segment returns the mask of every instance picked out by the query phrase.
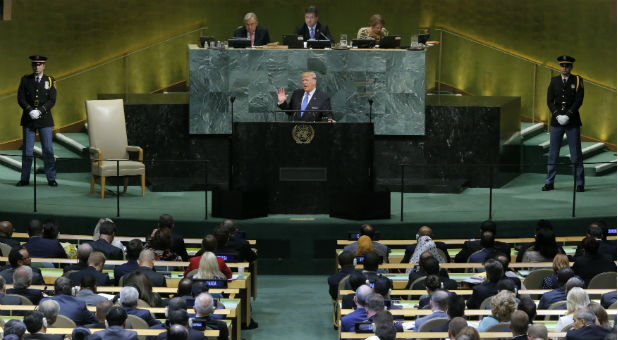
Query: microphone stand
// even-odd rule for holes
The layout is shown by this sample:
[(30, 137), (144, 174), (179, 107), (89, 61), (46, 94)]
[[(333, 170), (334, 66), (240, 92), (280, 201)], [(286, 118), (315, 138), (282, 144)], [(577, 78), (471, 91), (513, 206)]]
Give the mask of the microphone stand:
[(369, 107), (369, 122), (372, 123), (372, 106), (374, 101), (372, 100), (374, 99), (368, 99)]

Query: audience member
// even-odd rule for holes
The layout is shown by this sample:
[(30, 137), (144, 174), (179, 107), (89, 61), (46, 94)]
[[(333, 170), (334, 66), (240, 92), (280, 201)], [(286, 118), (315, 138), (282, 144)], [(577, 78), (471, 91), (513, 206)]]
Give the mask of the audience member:
[(84, 301), (87, 305), (91, 306), (95, 306), (101, 301), (108, 300), (102, 296), (97, 294), (97, 283), (95, 278), (92, 275), (88, 274), (83, 276), (82, 277), (80, 283), (80, 289), (75, 296), (78, 299)]
[(456, 317), (449, 321), (448, 326), (448, 338), (452, 340), (456, 338), (457, 334), (459, 334), (464, 328), (468, 327), (467, 321), (462, 317)]
[(394, 325), (393, 315), (387, 310), (383, 310), (376, 313), (373, 319), (374, 326), (374, 335), (372, 340), (394, 340), (396, 337), (396, 333), (397, 329)]
[(548, 229), (540, 229), (535, 236), (535, 243), (525, 251), (522, 257), (522, 262), (551, 262), (558, 253), (564, 254), (564, 250), (559, 246), (557, 244), (555, 235), (553, 231)]
[[(534, 246), (535, 242), (530, 242), (532, 243), (522, 243), (518, 246), (515, 246), (517, 253), (516, 261), (514, 262), (523, 262), (523, 256), (527, 249), (533, 246)], [(537, 222), (535, 229), (535, 233), (534, 235), (536, 239), (536, 234), (542, 229), (553, 231), (553, 226), (550, 221), (543, 219), (542, 219)]]
[(85, 327), (90, 328), (106, 328), (105, 322), (106, 320), (106, 316), (109, 310), (113, 307), (113, 303), (111, 301), (107, 300), (101, 300), (96, 306), (95, 316), (98, 321), (97, 323), (91, 324), (86, 325)]
[(573, 329), (567, 332), (566, 336), (566, 340), (581, 340), (604, 339), (610, 331), (610, 330), (595, 324), (596, 320), (596, 316), (590, 311), (585, 308), (578, 308), (573, 315)]
[(557, 254), (553, 260), (552, 266), (554, 273), (553, 275), (544, 278), (542, 284), (541, 289), (554, 289), (559, 287), (558, 281), (558, 271), (563, 268), (570, 268), (570, 265), (568, 256), (564, 254)]
[(350, 252), (344, 251), (339, 254), (338, 258), (338, 262), (341, 269), (336, 273), (330, 276), (327, 281), (329, 285), (329, 293), (333, 300), (337, 300), (338, 296), (338, 292), (339, 282), (344, 278), (350, 275), (354, 270), (354, 254)]
[[(197, 340), (206, 339), (203, 333), (197, 330), (190, 327), (189, 320), (189, 315), (185, 309), (177, 309), (168, 313), (168, 318), (166, 322), (168, 331), (159, 334), (157, 337), (152, 338), (160, 340), (171, 339), (184, 339)], [(175, 328), (176, 326), (180, 326), (180, 328)]]
[[(373, 292), (379, 294), (383, 297), (384, 297), (385, 303), (386, 305), (386, 301), (390, 301), (390, 294), (393, 287), (393, 283), (391, 279), (385, 276), (378, 276), (375, 281), (373, 285)], [(395, 308), (391, 306), (390, 308), (397, 309)]]
[(374, 251), (372, 251), (365, 254), (364, 256), (362, 273), (367, 279), (368, 283), (374, 283), (378, 275), (379, 266), (380, 262), (380, 258), (379, 254)]
[(139, 294), (138, 290), (134, 287), (123, 287), (120, 292), (119, 298), (119, 302), (122, 307), (126, 312), (128, 314), (134, 315), (139, 317), (148, 323), (149, 327), (155, 326), (160, 324), (160, 321), (156, 320), (152, 315), (147, 309), (143, 309), (137, 308), (138, 298), (139, 300)]
[(567, 296), (567, 314), (559, 318), (559, 319), (555, 327), (555, 331), (561, 331), (567, 326), (574, 322), (574, 312), (580, 308), (585, 308), (590, 302), (588, 295), (585, 290), (579, 287), (574, 287), (568, 291)]
[(139, 256), (143, 249), (143, 245), (140, 239), (133, 239), (127, 244), (126, 251), (126, 256), (127, 262), (121, 265), (116, 265), (114, 268), (114, 276), (115, 284), (119, 285), (120, 278), (127, 274), (136, 270), (139, 268), (139, 264), (137, 262)]
[(207, 293), (201, 293), (196, 297), (194, 307), (196, 317), (192, 319), (191, 327), (199, 331), (202, 331), (208, 328), (209, 329), (219, 330), (218, 340), (228, 340), (228, 330), (227, 325), (223, 322), (212, 318), (211, 316), (215, 309), (214, 301), (211, 295)]
[(13, 284), (13, 288), (6, 290), (7, 294), (17, 294), (23, 296), (27, 298), (34, 304), (38, 304), (41, 300), (43, 298), (42, 291), (38, 289), (31, 289), (29, 288), (32, 283), (33, 272), (31, 267), (23, 265), (17, 268), (14, 272), (12, 279)]
[[(192, 271), (199, 268), (199, 264), (202, 256), (205, 252), (211, 252), (216, 253), (217, 245), (217, 241), (214, 235), (208, 233), (202, 240), (202, 248), (198, 251), (194, 257), (190, 258), (189, 262), (189, 266), (185, 270), (184, 276), (186, 276)], [(223, 258), (217, 257), (218, 266), (220, 271), (230, 280), (234, 274), (232, 272), (226, 264)]]
[(482, 319), (477, 328), (479, 332), (487, 331), (490, 327), (503, 322), (507, 322), (511, 319), (511, 315), (517, 310), (517, 303), (515, 299), (515, 294), (506, 290), (502, 290), (492, 297), (490, 302), (491, 310), (491, 316), (486, 316)]
[[(454, 293), (450, 293), (448, 299), (448, 304), (446, 312), (450, 321), (441, 326), (430, 330), (433, 332), (446, 332), (450, 330), (450, 325), (455, 319), (464, 317), (465, 309), (465, 302), (463, 297), (458, 295)], [(458, 333), (453, 333), (454, 336)], [(466, 326), (461, 326), (462, 328)]]
[(181, 257), (182, 261), (189, 261), (189, 256), (187, 252), (186, 246), (184, 242), (184, 237), (181, 235), (173, 232), (175, 227), (174, 219), (171, 215), (167, 214), (163, 214), (159, 216), (158, 227), (160, 229), (169, 229), (172, 239), (171, 251), (177, 255)]
[(375, 293), (371, 293), (366, 297), (365, 302), (366, 316), (368, 317), (364, 321), (373, 322), (376, 314), (381, 311), (385, 311), (384, 297), (379, 294)]
[(166, 280), (165, 276), (159, 273), (154, 270), (154, 263), (155, 255), (153, 251), (149, 249), (144, 249), (140, 254), (137, 262), (139, 266), (137, 270), (147, 276), (154, 287), (167, 287)]
[[(13, 235), (14, 229), (12, 223), (9, 221), (0, 221), (0, 242), (8, 245), (14, 248), (18, 247), (21, 243), (17, 240), (12, 238), (12, 233)], [(8, 254), (2, 254), (2, 256), (7, 256), (8, 258)]]
[(9, 262), (9, 266), (5, 266), (0, 272), (0, 276), (2, 276), (7, 284), (13, 284), (13, 276), (15, 269), (21, 266), (27, 266), (31, 268), (33, 274), (32, 277), (32, 284), (43, 285), (44, 283), (42, 275), (40, 269), (31, 267), (31, 259), (28, 251), (24, 246), (20, 246), (11, 250), (8, 257)]
[(468, 326), (462, 329), (459, 333), (456, 338), (458, 340), (464, 340), (459, 337), (464, 336), (467, 337), (463, 339), (475, 340), (480, 340), (480, 336), (478, 332), (475, 328)]
[(503, 275), (502, 279), (507, 279), (512, 280), (518, 290), (521, 289), (522, 284), (519, 278), (518, 274), (510, 270), (509, 271), (510, 257), (503, 253), (496, 251), (488, 256), (488, 258), (492, 258), (496, 260), (502, 264), (503, 268), (504, 275)]
[(457, 285), (456, 281), (452, 280), (447, 276), (441, 276), (442, 272), (440, 269), (439, 261), (432, 256), (422, 256), (420, 260), (420, 266), (419, 270), (410, 272), (408, 282), (405, 289), (425, 289), (424, 280), (420, 282), (413, 286), (412, 285), (417, 279), (431, 275), (435, 275), (439, 276), (443, 288), (448, 290), (452, 290), (457, 289)]
[(531, 340), (539, 339), (542, 340), (547, 340), (548, 338), (548, 331), (545, 325), (541, 323), (537, 323), (529, 326), (528, 331), (528, 338)]
[(431, 311), (432, 309), (432, 314), (425, 316), (417, 318), (415, 324), (415, 331), (419, 332), (422, 325), (426, 322), (432, 319), (439, 318), (447, 318), (448, 316), (446, 313), (447, 307), (448, 309), (449, 296), (447, 292), (443, 290), (436, 290), (431, 296), (430, 305)]
[[(354, 270), (350, 275), (345, 285), (345, 290), (353, 290), (354, 292), (362, 285), (367, 283), (366, 278), (361, 270)], [(351, 293), (343, 296), (342, 299), (342, 308), (347, 309), (356, 308), (356, 304), (354, 302), (355, 293)]]
[(60, 306), (58, 302), (50, 299), (46, 299), (41, 301), (38, 306), (38, 310), (44, 315), (50, 327), (54, 327), (53, 326), (57, 320), (57, 318), (60, 313)]
[(582, 256), (576, 257), (572, 268), (576, 275), (580, 276), (584, 281), (587, 287), (593, 277), (598, 274), (606, 272), (617, 272), (617, 265), (608, 257), (598, 252), (600, 244), (593, 236), (588, 236), (582, 242), (582, 247), (584, 252)]
[(598, 325), (609, 330), (611, 327), (609, 321), (608, 313), (606, 311), (600, 304), (595, 302), (591, 302), (587, 307), (588, 311), (592, 312), (596, 317), (598, 322)]
[(47, 328), (48, 327), (46, 317), (39, 311), (32, 311), (25, 316), (23, 320), (27, 330), (30, 334), (25, 335), (23, 339), (30, 340), (28, 339), (47, 340), (63, 340), (65, 335), (59, 334), (46, 334)]
[[(601, 221), (596, 221), (598, 222), (594, 222), (587, 227), (586, 233), (586, 237), (594, 237), (599, 244), (598, 253), (606, 256), (615, 261), (617, 258), (617, 249), (616, 240), (611, 241), (607, 240), (607, 227), (605, 223)], [(577, 248), (575, 253), (575, 257), (579, 256), (584, 255), (583, 243), (580, 243)]]
[(236, 261), (241, 262), (252, 262), (257, 259), (257, 255), (251, 248), (249, 242), (241, 238), (233, 236), (237, 233), (238, 228), (232, 220), (225, 220), (221, 225), (216, 228), (213, 234), (217, 240), (217, 249), (216, 254), (229, 254), (236, 255), (237, 257)]
[[(184, 340), (189, 339), (189, 332), (190, 328), (188, 329), (180, 324), (174, 324), (170, 327), (166, 337), (161, 339), (174, 340)], [(202, 334), (202, 338), (204, 338)]]
[(138, 291), (140, 299), (147, 303), (150, 307), (157, 307), (161, 306), (161, 298), (158, 293), (154, 293), (152, 288), (152, 284), (149, 278), (143, 273), (139, 271), (134, 272), (130, 273), (123, 278), (123, 287), (131, 286), (135, 287)]
[(494, 259), (490, 259), (485, 262), (484, 266), (486, 274), (486, 281), (473, 287), (473, 292), (467, 303), (467, 307), (470, 309), (478, 309), (485, 298), (492, 296), (497, 294), (497, 283), (503, 278), (503, 267), (501, 263)]
[(424, 295), (419, 298), (419, 309), (425, 309), (429, 308), (429, 304), (432, 296), (434, 292), (438, 290), (443, 289), (441, 279), (436, 275), (428, 275), (425, 279), (425, 288), (427, 292), (427, 295)]
[(64, 267), (63, 272), (78, 271), (88, 268), (88, 261), (89, 257), (92, 252), (92, 246), (88, 243), (81, 243), (77, 249), (77, 253), (78, 263), (74, 264), (70, 264)]
[(112, 244), (117, 233), (117, 228), (114, 222), (110, 220), (106, 220), (100, 224), (99, 230), (100, 234), (99, 239), (91, 243), (93, 251), (97, 251), (101, 252), (105, 255), (106, 259), (115, 260), (123, 260), (123, 250), (113, 245)]
[(601, 297), (601, 301), (600, 299), (601, 305), (605, 308), (609, 308), (611, 304), (615, 303), (617, 300), (617, 291), (613, 291), (603, 294)]
[(192, 289), (193, 281), (190, 279), (185, 277), (180, 280), (178, 284), (176, 296), (184, 299), (187, 304), (189, 305), (193, 305), (194, 303), (194, 298), (192, 294)]
[(102, 272), (106, 260), (105, 255), (101, 252), (97, 251), (93, 251), (90, 255), (88, 259), (88, 267), (79, 271), (71, 273), (69, 276), (71, 283), (75, 286), (80, 284), (81, 280), (84, 276), (89, 275), (95, 278), (97, 285), (102, 286), (109, 286), (113, 284), (108, 274)]
[[(365, 235), (361, 235), (357, 241), (357, 248), (354, 254), (354, 255), (358, 257), (362, 257), (368, 253), (371, 252), (375, 251), (372, 242), (371, 238)], [(376, 253), (377, 253), (384, 258), (384, 254), (380, 253), (377, 250)]]
[[(467, 262), (469, 257), (474, 253), (482, 249), (482, 247), (479, 240), (472, 240), (464, 242), (461, 251), (457, 254), (455, 258), (455, 262), (463, 263)], [(495, 238), (496, 232), (496, 225), (493, 221), (489, 221), (489, 220), (482, 223), (480, 229), (480, 235), (487, 231), (493, 233)], [(499, 251), (505, 254), (511, 254), (511, 248), (509, 244), (498, 241), (494, 241), (494, 248)]]
[[(431, 227), (425, 226), (421, 226), (418, 230), (416, 237), (417, 243), (415, 243), (406, 247), (403, 259), (402, 259), (401, 263), (419, 263), (410, 260), (412, 256), (415, 252), (417, 246), (419, 238), (423, 236), (427, 236), (433, 240), (434, 235)], [(441, 250), (443, 255), (445, 256), (445, 262), (451, 262), (451, 259), (448, 253), (447, 245), (443, 242), (437, 241), (433, 241), (437, 249)]]
[(357, 307), (353, 312), (346, 315), (341, 318), (340, 327), (342, 332), (353, 332), (355, 323), (364, 321), (368, 318), (367, 314), (367, 310), (365, 309), (366, 301), (367, 297), (372, 293), (372, 289), (367, 285), (361, 285), (356, 289), (356, 293), (354, 298), (354, 302)]
[(541, 309), (548, 309), (550, 305), (556, 302), (566, 300), (566, 288), (565, 286), (568, 280), (574, 276), (573, 272), (570, 268), (566, 267), (558, 270), (557, 275), (557, 287), (551, 291), (544, 293), (539, 301), (538, 308)]
[(24, 335), (26, 331), (26, 327), (24, 323), (22, 321), (15, 319), (11, 319), (4, 324), (3, 331), (4, 335), (4, 339), (8, 339), (9, 334), (10, 335), (16, 335), (18, 340), (19, 339), (24, 339)]
[(409, 263), (420, 263), (421, 257), (428, 256), (423, 254), (428, 253), (436, 260), (440, 263), (446, 262), (446, 258), (440, 252), (433, 241), (429, 236), (420, 236), (417, 242), (417, 245), (414, 251), (409, 260)]
[(93, 313), (87, 310), (87, 307), (85, 302), (72, 296), (72, 288), (71, 281), (65, 277), (58, 277), (54, 284), (54, 291), (55, 295), (53, 297), (42, 300), (51, 299), (59, 303), (60, 309), (60, 314), (72, 319), (77, 325), (83, 325), (93, 323), (97, 321)]
[(524, 312), (518, 310), (511, 314), (510, 320), (510, 327), (513, 336), (513, 340), (528, 340), (528, 330), (529, 322), (528, 315)]
[[(374, 227), (369, 224), (363, 224), (360, 229), (359, 234), (361, 236), (368, 236), (372, 241), (372, 245), (375, 251), (379, 254), (383, 256), (385, 261), (386, 261), (388, 257), (389, 251), (388, 247), (374, 240), (375, 236), (375, 232)], [(344, 247), (344, 251), (349, 251), (355, 254), (358, 247), (358, 242), (354, 242)]]
[(534, 301), (528, 296), (522, 296), (521, 299), (518, 304), (517, 309), (522, 311), (526, 313), (528, 315), (529, 323), (532, 324), (537, 314), (537, 307)]
[(19, 297), (11, 296), (6, 296), (6, 286), (4, 278), (0, 276), (0, 305), (21, 305), (21, 300)]
[(205, 252), (201, 257), (199, 266), (198, 270), (196, 274), (192, 276), (192, 280), (211, 280), (216, 279), (223, 280), (227, 278), (219, 269), (217, 258), (214, 253), (210, 252)]
[(30, 223), (28, 233), (30, 238), (28, 242), (24, 244), (24, 245), (31, 257), (38, 258), (67, 258), (66, 252), (58, 240), (56, 239), (58, 234), (58, 226), (53, 220), (46, 220), (43, 224), (35, 223)]
[(72, 333), (71, 336), (71, 340), (88, 340), (91, 334), (91, 330), (85, 327), (77, 327), (75, 328), (74, 328)]
[[(117, 232), (117, 230), (113, 220), (109, 218), (100, 218), (97, 222), (93, 231), (93, 241), (96, 241), (95, 242), (99, 240), (101, 236), (101, 232), (100, 231), (101, 225), (107, 222), (114, 224), (115, 231)], [(123, 253), (125, 248), (124, 246), (120, 240), (116, 238), (115, 238), (109, 243), (113, 246), (119, 249), (120, 249)]]
[(488, 257), (488, 256), (496, 251), (495, 246), (495, 234), (490, 231), (486, 231), (481, 234), (480, 243), (481, 249), (477, 251), (470, 255), (467, 262), (472, 263), (481, 263), (485, 261)]
[(160, 261), (181, 261), (181, 256), (177, 254), (172, 250), (173, 244), (173, 239), (171, 229), (167, 228), (155, 228), (152, 232), (146, 243), (146, 249), (152, 250), (155, 255), (155, 260)]
[(128, 314), (123, 308), (116, 306), (111, 307), (106, 316), (107, 328), (103, 330), (95, 332), (91, 335), (90, 339), (99, 340), (97, 339), (106, 340), (137, 340), (138, 338), (136, 331), (125, 330)]

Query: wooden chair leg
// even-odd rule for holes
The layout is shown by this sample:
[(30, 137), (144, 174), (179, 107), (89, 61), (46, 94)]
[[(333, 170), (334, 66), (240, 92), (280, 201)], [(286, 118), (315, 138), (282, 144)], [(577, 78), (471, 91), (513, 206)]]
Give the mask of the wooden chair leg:
[(141, 176), (141, 181), (142, 195), (144, 198), (145, 194), (145, 174), (144, 174), (142, 175)]
[(103, 176), (100, 177), (101, 185), (101, 199), (104, 199), (105, 187), (105, 177)]
[(128, 184), (129, 179), (128, 176), (126, 176), (122, 179), (124, 179), (124, 192), (128, 191), (127, 190)]
[(90, 194), (94, 193), (95, 178), (94, 175), (91, 175), (91, 181), (90, 190)]

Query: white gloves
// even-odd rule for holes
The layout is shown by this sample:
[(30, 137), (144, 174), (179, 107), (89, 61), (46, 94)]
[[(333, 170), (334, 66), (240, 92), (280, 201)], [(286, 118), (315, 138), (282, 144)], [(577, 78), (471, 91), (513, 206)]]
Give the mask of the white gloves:
[(41, 117), (42, 115), (41, 111), (37, 109), (33, 110), (32, 109), (29, 113), (29, 117), (30, 115), (31, 119), (35, 120)]
[(563, 126), (569, 123), (569, 117), (566, 115), (557, 115), (556, 118), (559, 124)]

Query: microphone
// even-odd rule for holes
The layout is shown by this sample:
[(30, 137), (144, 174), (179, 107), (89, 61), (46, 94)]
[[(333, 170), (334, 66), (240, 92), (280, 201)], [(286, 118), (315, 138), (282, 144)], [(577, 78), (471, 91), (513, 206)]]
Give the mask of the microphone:
[(325, 40), (327, 40), (331, 41), (331, 39), (319, 30), (316, 27), (316, 32), (318, 32), (321, 36), (325, 38)]
[(234, 102), (236, 98), (235, 96), (231, 96), (230, 98), (230, 102), (233, 103), (234, 103)]

